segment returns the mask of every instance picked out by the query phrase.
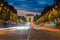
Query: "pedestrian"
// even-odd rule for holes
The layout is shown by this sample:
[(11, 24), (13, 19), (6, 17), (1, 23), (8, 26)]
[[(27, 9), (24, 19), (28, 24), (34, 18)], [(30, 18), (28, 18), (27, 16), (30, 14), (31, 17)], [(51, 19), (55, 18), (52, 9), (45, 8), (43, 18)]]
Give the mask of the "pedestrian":
[(55, 18), (54, 23), (57, 25), (55, 26), (57, 29), (58, 24), (58, 20), (56, 19)]
[(58, 27), (60, 30), (60, 19), (58, 19)]
[(53, 22), (50, 23), (52, 24), (50, 24), (52, 28), (53, 28), (57, 25)]

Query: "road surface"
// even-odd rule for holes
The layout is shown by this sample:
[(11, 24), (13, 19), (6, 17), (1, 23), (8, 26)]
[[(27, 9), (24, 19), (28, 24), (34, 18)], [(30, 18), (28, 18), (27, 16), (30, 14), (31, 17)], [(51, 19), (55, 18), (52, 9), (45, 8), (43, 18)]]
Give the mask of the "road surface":
[(27, 30), (21, 30), (9, 31), (9, 33), (1, 35), (0, 33), (0, 40), (60, 40), (60, 32), (54, 31), (42, 30), (36, 30), (32, 28), (31, 28)]

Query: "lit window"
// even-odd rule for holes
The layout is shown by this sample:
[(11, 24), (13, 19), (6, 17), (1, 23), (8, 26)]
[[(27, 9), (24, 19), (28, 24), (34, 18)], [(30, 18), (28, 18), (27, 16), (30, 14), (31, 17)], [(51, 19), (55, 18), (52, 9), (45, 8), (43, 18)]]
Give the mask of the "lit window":
[(9, 9), (6, 10), (9, 11)]
[(9, 9), (7, 9), (7, 14), (9, 11)]
[(6, 7), (3, 8), (6, 9)]

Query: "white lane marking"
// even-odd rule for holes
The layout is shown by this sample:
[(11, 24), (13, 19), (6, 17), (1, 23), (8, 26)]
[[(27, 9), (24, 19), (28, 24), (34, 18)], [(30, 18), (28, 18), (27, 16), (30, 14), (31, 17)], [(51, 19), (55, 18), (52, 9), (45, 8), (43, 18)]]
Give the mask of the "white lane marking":
[(31, 32), (31, 28), (30, 30), (27, 38), (27, 40), (29, 40)]

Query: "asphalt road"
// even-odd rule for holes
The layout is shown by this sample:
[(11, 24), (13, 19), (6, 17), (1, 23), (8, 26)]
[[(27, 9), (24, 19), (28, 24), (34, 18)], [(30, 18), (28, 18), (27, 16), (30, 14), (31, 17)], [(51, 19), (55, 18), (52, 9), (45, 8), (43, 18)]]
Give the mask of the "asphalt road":
[(10, 33), (2, 35), (0, 35), (0, 40), (60, 40), (60, 32), (51, 31), (43, 30), (36, 30), (31, 28), (31, 29), (23, 31), (23, 30), (11, 31)]
[(0, 33), (0, 40), (27, 40), (27, 39), (30, 29), (28, 30), (21, 30), (9, 31), (10, 32), (6, 31), (9, 32), (1, 35)]
[(43, 30), (36, 30), (32, 29), (29, 40), (60, 40), (60, 32), (55, 31)]

